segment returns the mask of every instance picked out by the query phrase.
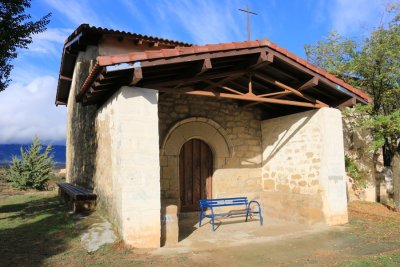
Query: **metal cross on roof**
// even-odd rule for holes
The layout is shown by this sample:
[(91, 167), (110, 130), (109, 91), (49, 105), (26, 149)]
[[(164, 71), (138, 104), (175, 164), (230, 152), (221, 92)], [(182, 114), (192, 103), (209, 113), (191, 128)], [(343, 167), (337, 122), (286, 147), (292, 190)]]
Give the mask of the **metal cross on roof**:
[(238, 10), (246, 13), (247, 13), (247, 27), (248, 37), (248, 41), (250, 41), (250, 16), (251, 14), (256, 15), (257, 15), (257, 13), (250, 11), (249, 6), (247, 3), (247, 8), (245, 9), (240, 9)]

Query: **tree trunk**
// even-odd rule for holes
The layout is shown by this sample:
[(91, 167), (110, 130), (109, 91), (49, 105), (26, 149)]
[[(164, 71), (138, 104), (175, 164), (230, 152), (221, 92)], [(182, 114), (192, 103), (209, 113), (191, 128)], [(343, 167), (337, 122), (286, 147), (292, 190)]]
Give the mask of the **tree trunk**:
[(400, 211), (400, 155), (399, 153), (395, 153), (394, 158), (393, 156), (391, 164), (392, 168), (393, 190), (393, 198), (395, 207), (397, 211)]

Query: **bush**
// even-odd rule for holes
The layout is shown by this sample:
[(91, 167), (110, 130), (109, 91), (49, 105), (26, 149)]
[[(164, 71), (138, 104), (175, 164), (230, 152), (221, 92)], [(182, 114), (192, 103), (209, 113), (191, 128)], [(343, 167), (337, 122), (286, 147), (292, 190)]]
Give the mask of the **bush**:
[(367, 183), (366, 176), (365, 172), (361, 171), (358, 167), (355, 161), (349, 157), (350, 156), (345, 155), (345, 165), (346, 171), (350, 177), (352, 177), (359, 187), (360, 186), (362, 188), (366, 188), (367, 187)]
[(22, 189), (33, 188), (38, 190), (42, 190), (46, 189), (46, 185), (48, 180), (53, 176), (52, 172), (54, 168), (53, 156), (50, 154), (52, 149), (49, 144), (43, 152), (43, 147), (40, 143), (38, 137), (35, 137), (32, 144), (29, 148), (25, 150), (21, 147), (20, 149), (21, 153), (21, 158), (14, 156), (9, 170), (6, 175), (7, 179), (11, 182), (13, 186)]

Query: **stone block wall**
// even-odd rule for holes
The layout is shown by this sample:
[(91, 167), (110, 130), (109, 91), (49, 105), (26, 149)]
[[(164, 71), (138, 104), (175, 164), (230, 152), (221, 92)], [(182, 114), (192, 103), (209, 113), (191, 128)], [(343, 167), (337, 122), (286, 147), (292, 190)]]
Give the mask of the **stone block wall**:
[(75, 101), (75, 97), (79, 91), (87, 76), (98, 53), (97, 47), (92, 46), (88, 46), (85, 52), (80, 52), (77, 58), (72, 81), (68, 100), (67, 111), (66, 144), (66, 181), (81, 185), (87, 188), (93, 188), (93, 175), (96, 167), (95, 164), (97, 145), (95, 135), (96, 137), (95, 121), (97, 108), (94, 106), (83, 106)]
[(161, 152), (160, 160), (161, 164), (161, 192), (162, 198), (169, 202), (174, 202), (179, 206), (179, 152), (182, 145), (192, 138), (199, 138), (206, 142), (213, 152), (214, 160), (214, 168), (212, 189), (213, 197), (246, 196), (259, 199), (261, 187), (261, 139), (260, 112), (256, 109), (246, 109), (239, 107), (236, 102), (229, 100), (221, 100), (213, 98), (173, 94), (161, 94), (159, 98), (159, 124)]
[(262, 178), (263, 188), (262, 201), (267, 214), (284, 219), (306, 223), (313, 223), (324, 222), (330, 224), (338, 224), (347, 222), (347, 204), (344, 165), (343, 137), (340, 111), (334, 109), (324, 108), (319, 110), (314, 110), (268, 120), (262, 122), (263, 158)]

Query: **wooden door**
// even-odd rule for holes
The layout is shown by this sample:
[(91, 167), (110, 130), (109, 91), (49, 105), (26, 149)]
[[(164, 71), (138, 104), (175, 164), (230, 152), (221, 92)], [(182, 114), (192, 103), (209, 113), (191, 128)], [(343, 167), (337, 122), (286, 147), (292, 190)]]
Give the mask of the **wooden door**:
[(212, 151), (206, 143), (198, 139), (193, 139), (186, 142), (181, 149), (180, 153), (179, 164), (180, 189), (181, 209), (182, 212), (199, 211), (199, 200), (203, 198), (211, 198), (212, 194), (212, 180), (213, 162)]

